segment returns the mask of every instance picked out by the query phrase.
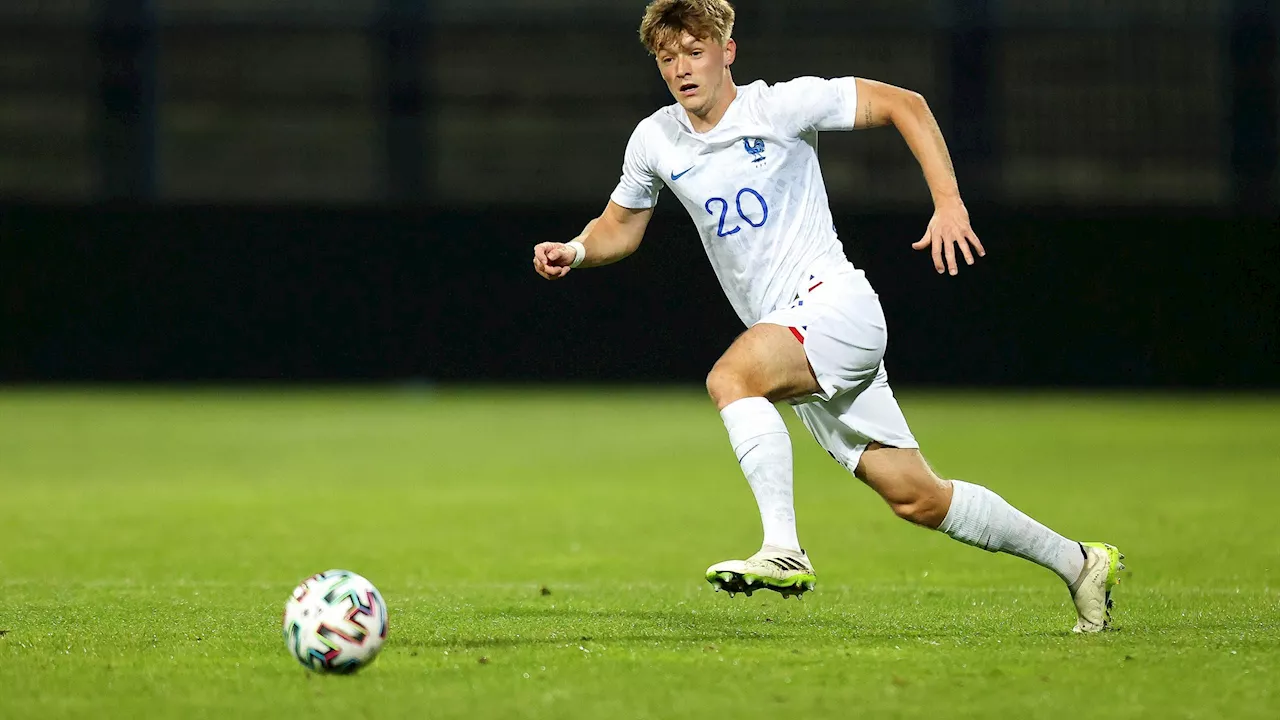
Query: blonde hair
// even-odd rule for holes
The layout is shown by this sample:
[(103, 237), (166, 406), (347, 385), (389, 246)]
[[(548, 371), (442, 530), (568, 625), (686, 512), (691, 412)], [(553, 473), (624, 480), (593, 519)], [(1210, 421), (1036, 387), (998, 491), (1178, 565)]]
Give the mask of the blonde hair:
[(655, 55), (662, 49), (678, 45), (683, 32), (687, 32), (696, 39), (715, 42), (723, 46), (730, 40), (736, 13), (728, 0), (652, 0), (647, 7), (639, 30), (640, 40), (650, 53)]

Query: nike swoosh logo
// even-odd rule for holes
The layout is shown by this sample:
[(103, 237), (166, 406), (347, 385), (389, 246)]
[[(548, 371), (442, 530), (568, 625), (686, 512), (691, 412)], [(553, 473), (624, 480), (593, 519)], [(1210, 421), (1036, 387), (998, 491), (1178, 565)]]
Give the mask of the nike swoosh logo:
[(671, 181), (677, 181), (681, 177), (688, 173), (689, 171), (693, 169), (693, 165), (691, 167), (677, 174), (673, 172), (671, 175)]

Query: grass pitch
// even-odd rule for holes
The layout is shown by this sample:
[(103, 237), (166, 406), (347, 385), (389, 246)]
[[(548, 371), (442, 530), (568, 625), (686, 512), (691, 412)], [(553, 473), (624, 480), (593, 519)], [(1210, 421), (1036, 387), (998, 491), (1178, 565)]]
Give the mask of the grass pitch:
[[(752, 552), (759, 543), (758, 517), (713, 407), (695, 391), (545, 393), (456, 390), (441, 392), (7, 391), (0, 397), (0, 717), (195, 717), (672, 718), (729, 715), (769, 717), (1276, 717), (1280, 712), (1280, 400), (900, 394), (908, 419), (939, 472), (985, 484), (1070, 537), (1114, 542), (1128, 555), (1114, 633), (1072, 636), (1073, 610), (1054, 575), (1015, 558), (988, 554), (903, 523), (824, 454), (785, 408), (796, 444), (799, 532), (819, 571), (819, 589), (802, 603), (763, 593), (731, 600), (701, 579), (707, 564)], [(380, 586), (391, 609), (391, 634), (381, 658), (355, 677), (312, 676), (285, 652), (279, 625), (283, 602), (299, 579), (333, 566), (359, 571)]]

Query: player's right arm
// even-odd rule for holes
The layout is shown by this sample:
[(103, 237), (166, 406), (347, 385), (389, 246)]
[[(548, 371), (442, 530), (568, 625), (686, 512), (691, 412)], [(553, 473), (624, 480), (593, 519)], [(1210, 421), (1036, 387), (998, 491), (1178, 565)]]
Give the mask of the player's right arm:
[[(578, 267), (598, 267), (616, 262), (632, 254), (639, 246), (651, 217), (663, 184), (649, 156), (649, 145), (655, 129), (646, 121), (642, 121), (633, 132), (626, 148), (620, 180), (602, 214), (591, 221), (573, 241), (581, 244), (585, 252)], [(559, 279), (569, 272), (577, 254), (575, 247), (567, 243), (552, 242), (535, 245), (533, 262), (535, 271), (546, 279)]]
[[(598, 267), (619, 261), (630, 255), (638, 249), (653, 212), (653, 208), (632, 209), (622, 207), (611, 200), (601, 215), (590, 221), (574, 240), (584, 245), (585, 253), (579, 267)], [(570, 270), (576, 255), (575, 249), (567, 243), (549, 242), (535, 245), (533, 262), (535, 271), (544, 278), (554, 280), (565, 276)]]

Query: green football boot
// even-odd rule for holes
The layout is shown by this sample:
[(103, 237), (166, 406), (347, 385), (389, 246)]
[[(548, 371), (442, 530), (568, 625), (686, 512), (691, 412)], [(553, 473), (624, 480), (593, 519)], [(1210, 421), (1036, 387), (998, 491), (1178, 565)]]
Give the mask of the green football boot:
[(1119, 582), (1118, 571), (1126, 569), (1122, 561), (1125, 556), (1114, 546), (1099, 542), (1081, 543), (1086, 555), (1085, 565), (1079, 577), (1069, 588), (1078, 613), (1078, 620), (1072, 632), (1079, 633), (1094, 633), (1110, 628), (1112, 620), (1111, 613), (1114, 604), (1111, 596), (1112, 590)]
[(756, 590), (770, 590), (780, 593), (785, 597), (800, 596), (814, 588), (816, 584), (816, 574), (806, 554), (802, 551), (795, 551), (766, 545), (758, 552), (746, 560), (728, 560), (712, 566), (706, 571), (706, 579), (717, 591), (724, 590), (729, 592), (731, 597), (740, 591), (750, 597)]

